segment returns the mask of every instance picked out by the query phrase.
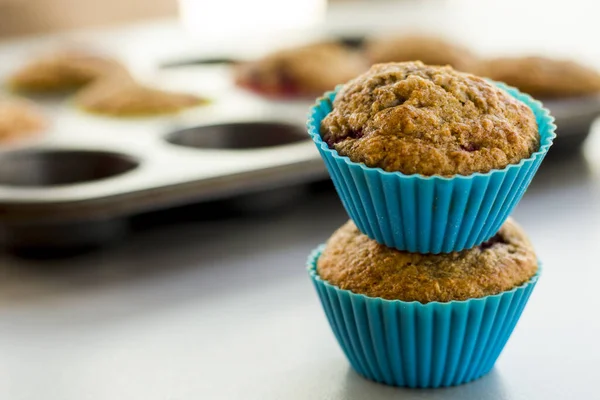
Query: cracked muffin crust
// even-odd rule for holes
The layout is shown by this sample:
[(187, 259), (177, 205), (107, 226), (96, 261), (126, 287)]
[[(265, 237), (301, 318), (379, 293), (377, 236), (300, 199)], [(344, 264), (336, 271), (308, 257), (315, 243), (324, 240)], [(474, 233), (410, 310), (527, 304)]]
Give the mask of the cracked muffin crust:
[(358, 53), (339, 44), (333, 43), (318, 43), (277, 51), (258, 60), (239, 64), (235, 70), (235, 80), (238, 85), (268, 96), (291, 97), (317, 96), (328, 90), (333, 90), (337, 84), (344, 83), (368, 69), (367, 63)]
[(148, 116), (175, 113), (187, 108), (193, 107), (202, 104), (205, 100), (192, 94), (164, 91), (142, 85), (129, 78), (114, 77), (98, 81), (87, 87), (77, 94), (75, 101), (77, 105), (88, 112), (113, 116)]
[(34, 60), (17, 71), (9, 78), (8, 85), (16, 91), (31, 92), (53, 92), (77, 89), (99, 78), (115, 74), (128, 74), (126, 68), (114, 59), (82, 51), (67, 50), (49, 54)]
[(544, 98), (554, 98), (592, 95), (600, 93), (600, 72), (572, 61), (539, 57), (518, 57), (516, 58), (499, 58), (486, 61), (482, 63), (481, 74), (494, 80), (504, 82), (521, 90), (535, 97)]
[(367, 42), (365, 50), (367, 57), (371, 63), (403, 62), (410, 61), (420, 61), (426, 64), (433, 65), (449, 65), (458, 70), (466, 72), (473, 72), (477, 65), (478, 59), (473, 53), (466, 48), (449, 42), (441, 38), (431, 36), (417, 35), (406, 35), (404, 36), (394, 36), (378, 38), (373, 39)]
[(426, 303), (434, 301), (443, 302), (483, 297), (500, 293), (521, 285), (533, 277), (538, 269), (537, 258), (530, 242), (523, 231), (510, 217), (493, 238), (471, 249), (452, 253), (435, 255), (403, 252), (381, 245), (360, 232), (353, 222), (349, 221), (332, 235), (317, 262), (317, 272), (322, 279), (342, 289), (372, 297), (379, 297), (390, 300), (416, 301)]
[(450, 67), (428, 66), (420, 62), (376, 64), (370, 70), (347, 83), (338, 93), (333, 103), (333, 110), (321, 122), (320, 132), (323, 139), (332, 149), (356, 162), (387, 171), (411, 174), (452, 176), (457, 174), (468, 175), (477, 172), (485, 173), (493, 169), (501, 169), (528, 157), (539, 148), (539, 134), (534, 114), (529, 107), (482, 78), (456, 71)]

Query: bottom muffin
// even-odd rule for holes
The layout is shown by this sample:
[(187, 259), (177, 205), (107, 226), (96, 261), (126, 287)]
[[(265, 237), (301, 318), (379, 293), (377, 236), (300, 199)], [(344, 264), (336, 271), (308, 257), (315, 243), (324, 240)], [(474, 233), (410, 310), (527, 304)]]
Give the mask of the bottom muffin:
[(509, 218), (494, 238), (472, 249), (441, 255), (407, 253), (388, 248), (365, 237), (351, 221), (335, 232), (326, 245), (316, 250), (308, 260), (308, 269), (334, 334), (353, 368), (360, 374), (372, 380), (392, 385), (425, 388), (457, 385), (477, 379), (490, 371), (513, 330), (537, 281), (539, 268), (535, 252), (521, 228)]

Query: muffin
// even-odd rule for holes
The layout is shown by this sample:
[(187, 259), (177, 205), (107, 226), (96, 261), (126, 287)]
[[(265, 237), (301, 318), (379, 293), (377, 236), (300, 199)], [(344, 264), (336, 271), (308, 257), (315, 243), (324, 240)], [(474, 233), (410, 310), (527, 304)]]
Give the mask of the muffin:
[(111, 58), (83, 51), (68, 50), (49, 54), (34, 60), (17, 71), (9, 78), (8, 84), (13, 90), (25, 92), (59, 92), (77, 89), (99, 78), (116, 74), (128, 75), (127, 69), (117, 61)]
[(479, 73), (494, 80), (504, 82), (535, 97), (547, 99), (573, 97), (595, 95), (600, 93), (600, 73), (596, 70), (572, 61), (533, 56), (533, 57), (498, 58), (483, 62)]
[(426, 255), (412, 254), (390, 249), (367, 238), (351, 221), (335, 232), (326, 245), (313, 253), (308, 261), (308, 270), (334, 334), (351, 365), (363, 377), (390, 385), (429, 388), (462, 384), (478, 378), (489, 372), (503, 349), (525, 306), (539, 276), (538, 263), (531, 245), (523, 231), (509, 219), (493, 239), (473, 249), (442, 255)]
[(143, 116), (150, 116), (174, 113), (202, 104), (205, 100), (197, 96), (190, 94), (165, 91), (141, 85), (132, 79), (114, 77), (100, 80), (81, 90), (75, 97), (75, 103), (84, 110), (92, 113), (118, 117)]
[(333, 111), (321, 122), (321, 134), (324, 140), (341, 155), (374, 168), (411, 174), (452, 176), (457, 174), (466, 175), (503, 168), (530, 156), (539, 146), (539, 134), (534, 115), (530, 108), (501, 89), (478, 77), (458, 72), (451, 68), (427, 66), (420, 62), (376, 64), (370, 70), (351, 81), (339, 92), (333, 104)]
[(0, 143), (5, 143), (27, 137), (39, 132), (46, 126), (46, 118), (30, 103), (22, 100), (6, 99), (0, 99)]
[(526, 190), (555, 137), (553, 119), (540, 103), (514, 89), (445, 67), (432, 67), (419, 62), (376, 64), (370, 70), (347, 83), (337, 92), (331, 92), (319, 99), (309, 114), (308, 131), (322, 157), (348, 214), (362, 232), (386, 246), (406, 251), (424, 253), (447, 253), (475, 246), (493, 237)]
[(361, 233), (353, 222), (349, 221), (333, 234), (318, 261), (317, 272), (322, 279), (339, 288), (370, 297), (410, 302), (415, 301), (422, 303), (460, 301), (493, 295), (510, 290), (530, 280), (537, 273), (537, 258), (530, 242), (523, 231), (510, 217), (492, 238), (476, 247), (458, 252), (436, 255), (403, 252), (380, 244)]
[(422, 35), (405, 35), (401, 36), (392, 36), (377, 38), (368, 41), (365, 46), (365, 50), (367, 57), (372, 64), (379, 63), (414, 61), (421, 61), (426, 64), (435, 65), (449, 65), (458, 70), (466, 72), (473, 72), (477, 66), (478, 58), (470, 51), (466, 48), (450, 42), (438, 37)]
[(235, 69), (235, 81), (240, 86), (254, 91), (262, 95), (280, 97), (297, 97), (316, 96), (327, 90), (332, 90), (338, 84), (346, 82), (366, 70), (368, 66), (364, 59), (356, 52), (340, 44), (332, 43), (319, 43), (277, 51), (258, 60), (239, 64)]

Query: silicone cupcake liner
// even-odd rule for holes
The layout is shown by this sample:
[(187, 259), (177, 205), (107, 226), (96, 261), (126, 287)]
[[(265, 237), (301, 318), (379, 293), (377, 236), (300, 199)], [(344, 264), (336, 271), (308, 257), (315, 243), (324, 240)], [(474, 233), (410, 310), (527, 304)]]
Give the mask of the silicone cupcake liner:
[(320, 246), (308, 259), (308, 270), (334, 334), (351, 365), (359, 374), (371, 380), (390, 385), (417, 388), (434, 388), (458, 385), (480, 378), (491, 370), (510, 336), (536, 284), (540, 271), (528, 282), (509, 291), (487, 297), (444, 303), (434, 302), (425, 304), (369, 297), (338, 288), (321, 279), (316, 272), (316, 263), (322, 251)]
[(498, 84), (514, 97), (522, 101), (532, 109), (536, 118), (540, 135), (540, 149), (529, 158), (500, 170), (493, 170), (485, 174), (475, 173), (467, 176), (457, 175), (452, 177), (412, 175), (406, 175), (399, 172), (387, 172), (379, 168), (371, 168), (361, 163), (357, 163), (329, 148), (320, 135), (320, 125), (323, 118), (331, 111), (336, 92), (329, 92), (312, 107), (307, 125), (309, 134), (315, 143), (324, 161), (347, 213), (363, 233), (382, 244), (402, 250), (423, 253), (447, 253), (473, 247), (487, 240), (495, 234), (521, 198), (532, 180), (555, 137), (554, 119), (539, 102), (513, 88)]

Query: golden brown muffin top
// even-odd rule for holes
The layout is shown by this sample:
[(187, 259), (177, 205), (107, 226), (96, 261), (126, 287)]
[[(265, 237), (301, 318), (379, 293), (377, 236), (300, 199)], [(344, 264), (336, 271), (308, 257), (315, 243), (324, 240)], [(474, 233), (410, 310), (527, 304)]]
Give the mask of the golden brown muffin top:
[(77, 105), (88, 112), (113, 116), (148, 116), (175, 113), (187, 108), (202, 104), (205, 100), (191, 94), (173, 92), (160, 90), (142, 85), (129, 78), (114, 77), (97, 81), (79, 92), (75, 99)]
[(368, 69), (366, 61), (356, 52), (336, 43), (317, 43), (298, 47), (281, 50), (270, 54), (258, 60), (240, 64), (235, 68), (236, 82), (240, 85), (249, 88), (263, 94), (275, 96), (315, 96), (323, 94), (326, 90), (333, 90), (336, 85), (346, 82)]
[(21, 100), (0, 99), (0, 142), (4, 143), (30, 135), (41, 131), (46, 126), (46, 119), (33, 105), (28, 102)]
[(402, 252), (385, 246), (376, 242), (360, 232), (353, 222), (349, 221), (332, 235), (317, 262), (317, 272), (322, 279), (342, 289), (372, 297), (378, 297), (390, 300), (417, 301), (423, 303), (435, 301), (444, 302), (477, 298), (500, 293), (521, 285), (534, 276), (538, 268), (537, 259), (531, 244), (523, 231), (512, 219), (508, 219), (494, 238), (478, 246), (464, 251), (437, 255)]
[(365, 46), (365, 50), (367, 57), (371, 63), (403, 62), (408, 61), (421, 61), (426, 64), (433, 65), (449, 65), (457, 70), (465, 72), (472, 72), (477, 65), (478, 59), (471, 51), (464, 47), (450, 42), (438, 37), (422, 35), (402, 35), (398, 36), (388, 36), (372, 39), (367, 42)]
[(65, 50), (45, 55), (32, 61), (24, 66), (10, 77), (8, 83), (11, 88), (18, 91), (33, 92), (50, 92), (76, 89), (99, 78), (114, 74), (129, 74), (124, 66), (115, 60), (111, 58), (83, 51)]
[(502, 58), (492, 59), (482, 63), (482, 67), (479, 73), (494, 80), (504, 82), (521, 90), (535, 97), (546, 98), (572, 97), (590, 95), (600, 93), (600, 73), (596, 70), (572, 61), (533, 56), (529, 57)]
[(539, 148), (539, 134), (534, 114), (530, 108), (501, 89), (479, 77), (455, 71), (450, 67), (427, 66), (420, 62), (376, 64), (370, 70), (344, 85), (335, 98), (332, 112), (324, 118), (321, 124), (321, 136), (326, 143), (340, 154), (370, 167), (379, 167), (386, 171), (412, 174), (452, 176), (458, 174), (464, 175), (504, 168), (528, 157)]

